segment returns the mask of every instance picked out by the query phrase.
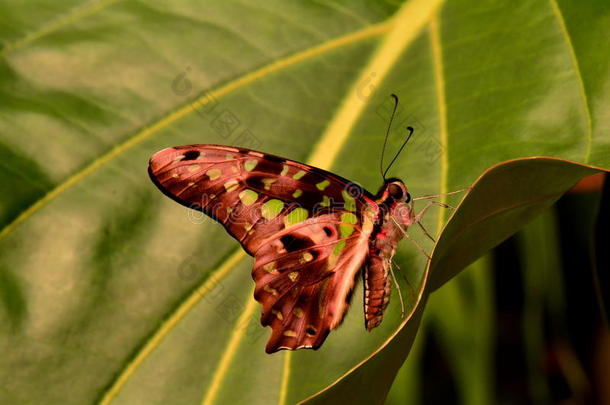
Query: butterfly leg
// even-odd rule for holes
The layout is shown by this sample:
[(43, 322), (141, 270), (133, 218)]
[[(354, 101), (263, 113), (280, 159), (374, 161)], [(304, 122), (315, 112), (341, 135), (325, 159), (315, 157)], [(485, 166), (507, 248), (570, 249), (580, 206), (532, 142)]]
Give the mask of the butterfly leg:
[(422, 222), (417, 222), (417, 224), (422, 230), (427, 237), (434, 243), (436, 243), (436, 242), (435, 238), (430, 235), (430, 234), (426, 229), (421, 223)]
[(405, 282), (408, 286), (408, 287), (412, 289), (413, 287), (413, 286), (404, 272), (401, 271), (401, 267), (393, 260), (392, 261), (393, 265), (396, 267), (402, 277), (401, 277)]
[(425, 228), (421, 222), (425, 213), (430, 207), (435, 206), (439, 206), (443, 208), (454, 209), (454, 207), (448, 205), (437, 201), (431, 201), (415, 216), (414, 221), (422, 230), (427, 237), (435, 243), (436, 241)]
[(411, 199), (414, 201), (431, 199), (440, 197), (441, 196), (457, 194), (466, 191), (470, 190), (472, 187), (468, 187), (455, 191), (446, 193), (442, 193), (434, 195), (428, 195), (415, 198)]
[(404, 318), (405, 314), (405, 308), (403, 299), (399, 284), (393, 271), (392, 264), (393, 262), (391, 258), (390, 261), (389, 265), (390, 271), (390, 273), (396, 288), (398, 294), (401, 307), (401, 319)]
[(411, 284), (405, 274), (405, 273), (402, 272), (400, 267), (393, 259), (392, 261), (393, 265), (399, 270), (399, 274), (403, 275), (402, 276), (402, 277), (410, 288), (412, 288)]
[(410, 236), (402, 227), (396, 220), (394, 217), (390, 216), (391, 219), (395, 224), (399, 230), (403, 233), (404, 237), (405, 237), (413, 243), (428, 259), (429, 260), (431, 260), (431, 258), (421, 246), (413, 239)]
[(423, 254), (427, 257), (428, 260), (431, 260), (431, 256), (418, 244), (416, 240), (412, 238), (405, 232), (404, 234), (406, 238), (410, 240), (418, 249)]
[(414, 218), (414, 222), (420, 222), (425, 214), (427, 210), (433, 206), (438, 206), (444, 208), (451, 209), (455, 209), (455, 208), (447, 204), (442, 203), (437, 201), (429, 201), (424, 207)]

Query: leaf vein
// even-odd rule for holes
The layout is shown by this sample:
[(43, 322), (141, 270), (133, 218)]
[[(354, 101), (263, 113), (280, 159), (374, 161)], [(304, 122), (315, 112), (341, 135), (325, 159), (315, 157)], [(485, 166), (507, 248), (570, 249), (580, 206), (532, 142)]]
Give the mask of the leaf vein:
[(386, 21), (346, 35), (285, 57), (241, 76), (213, 90), (206, 92), (198, 98), (171, 112), (156, 122), (137, 133), (99, 157), (58, 185), (41, 198), (28, 207), (18, 216), (0, 231), (0, 240), (39, 210), (62, 193), (118, 156), (184, 117), (204, 106), (212, 100), (220, 98), (270, 74), (321, 54), (368, 38), (380, 35), (386, 31), (390, 26)]
[(110, 6), (120, 0), (102, 0), (100, 1), (95, 1), (67, 12), (67, 13), (61, 16), (51, 23), (43, 26), (37, 30), (27, 34), (21, 38), (7, 44), (0, 52), (0, 57), (6, 56), (7, 54), (23, 47), (28, 44), (37, 40), (68, 25)]
[[(224, 377), (227, 372), (231, 362), (235, 356), (239, 345), (247, 329), (245, 325), (253, 315), (258, 304), (254, 299), (249, 299), (247, 304), (242, 313), (236, 322), (236, 326), (233, 331), (225, 350), (222, 355), (217, 368), (213, 375), (211, 384), (206, 392), (202, 401), (202, 405), (209, 405), (213, 403), (217, 395)], [(250, 296), (254, 293), (251, 291)]]
[[(439, 117), (439, 142), (442, 148), (441, 152), (440, 161), (439, 193), (441, 202), (445, 203), (447, 198), (444, 194), (448, 193), (448, 172), (449, 168), (448, 157), (448, 139), (447, 116), (444, 70), (440, 33), (440, 19), (437, 15), (430, 23), (430, 42), (432, 50), (437, 106)], [(441, 232), (443, 224), (445, 218), (443, 210), (438, 214), (437, 233)]]
[(584, 158), (585, 163), (589, 163), (592, 146), (592, 119), (587, 95), (582, 74), (571, 38), (566, 26), (561, 10), (556, 0), (549, 0), (554, 14), (558, 22), (562, 34), (565, 40), (573, 67), (575, 77), (577, 81), (584, 111), (587, 121), (587, 128), (588, 132), (587, 147)]
[(210, 291), (246, 256), (245, 252), (238, 248), (234, 253), (229, 256), (219, 267), (212, 272), (208, 278), (187, 297), (171, 314), (150, 336), (133, 357), (119, 373), (102, 395), (98, 405), (108, 405), (118, 394), (121, 389), (138, 368), (145, 360), (158, 346), (169, 333), (195, 306)]

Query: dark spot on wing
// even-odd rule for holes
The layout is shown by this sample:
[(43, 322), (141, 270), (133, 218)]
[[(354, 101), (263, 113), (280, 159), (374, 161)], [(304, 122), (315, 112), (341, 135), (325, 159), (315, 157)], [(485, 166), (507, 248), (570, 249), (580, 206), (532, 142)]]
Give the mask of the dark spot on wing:
[(292, 235), (287, 234), (281, 237), (280, 240), (284, 246), (287, 252), (291, 252), (300, 250), (308, 248), (314, 245), (313, 241), (308, 238), (298, 238)]
[(330, 227), (326, 226), (325, 225), (323, 229), (327, 236), (330, 237), (333, 235), (333, 231)]
[(182, 161), (186, 161), (195, 160), (200, 156), (200, 152), (196, 150), (192, 150), (184, 153), (184, 157), (182, 160)]
[(249, 188), (257, 189), (259, 190), (263, 190), (264, 188), (264, 184), (262, 181), (262, 177), (250, 177), (246, 179), (246, 183)]
[(286, 159), (279, 157), (271, 155), (264, 155), (264, 159), (266, 159), (266, 160), (278, 163), (285, 163), (286, 161)]

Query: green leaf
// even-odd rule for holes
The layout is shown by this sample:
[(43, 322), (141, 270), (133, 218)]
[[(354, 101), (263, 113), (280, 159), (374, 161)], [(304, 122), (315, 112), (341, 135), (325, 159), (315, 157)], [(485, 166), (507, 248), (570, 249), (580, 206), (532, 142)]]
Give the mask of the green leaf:
[(494, 381), (493, 382), (494, 320), (493, 284), (490, 276), (491, 266), (491, 258), (487, 255), (473, 263), (454, 279), (452, 283), (441, 289), (431, 296), (429, 306), (426, 310), (430, 324), (444, 352), (450, 363), (461, 403), (474, 405), (493, 403)]
[[(406, 124), (416, 128), (413, 141), (389, 173), (405, 180), (413, 196), (447, 192), (468, 186), (490, 166), (508, 159), (544, 155), (610, 168), (608, 85), (608, 26), (602, 18), (609, 7), (601, 2), (577, 7), (568, 2), (478, 3), (413, 0), (403, 4), (359, 0), (348, 3), (270, 1), (258, 3), (184, 1), (171, 3), (115, 0), (55, 2), (38, 0), (26, 7), (14, 1), (0, 5), (0, 186), (0, 346), (0, 403), (151, 404), (293, 403), (308, 398), (319, 403), (349, 394), (356, 403), (382, 403), (394, 376), (409, 351), (424, 307), (425, 257), (405, 240), (397, 253), (403, 295), (412, 320), (401, 319), (395, 296), (382, 325), (370, 334), (364, 331), (358, 303), (363, 290), (356, 288), (354, 308), (320, 350), (266, 355), (263, 348), (269, 330), (258, 326), (259, 306), (252, 298), (251, 261), (219, 225), (169, 201), (147, 180), (147, 158), (164, 147), (193, 143), (239, 144), (331, 169), (375, 192), (379, 186), (378, 161), (390, 105), (389, 93), (399, 94), (401, 103), (388, 146), (389, 154), (400, 146)], [(571, 184), (593, 170), (558, 160), (517, 161), (497, 167), (481, 179), (449, 222), (435, 250), (427, 287), (437, 288), (496, 243), (518, 229)], [(475, 225), (508, 195), (524, 203), (522, 215), (494, 216), (494, 230)], [(423, 224), (438, 236), (449, 214), (432, 210)], [(430, 252), (433, 246), (414, 228), (413, 237)], [(459, 231), (465, 226), (478, 243), (468, 242)], [(441, 199), (456, 204), (461, 197)]]
[(550, 209), (545, 211), (517, 234), (517, 239), (521, 261), (523, 265), (522, 277), (523, 277), (524, 304), (522, 327), (528, 373), (527, 377), (530, 395), (537, 403), (551, 402), (551, 391), (540, 363), (540, 359), (544, 358), (544, 341), (545, 337), (544, 322), (545, 312), (551, 320), (549, 328), (556, 334), (565, 312), (566, 301), (563, 293), (565, 286), (561, 269), (560, 245), (557, 230), (558, 224), (554, 210)]
[[(420, 391), (425, 391), (425, 386), (431, 386), (424, 382), (426, 365), (423, 356), (424, 346), (428, 346), (431, 340), (439, 343), (442, 357), (448, 360), (451, 374), (456, 381), (455, 387), (461, 404), (487, 404), (492, 402), (493, 384), (493, 354), (494, 320), (491, 272), (492, 268), (490, 255), (486, 255), (475, 262), (433, 295), (427, 305), (417, 337), (407, 359), (398, 373), (386, 400), (386, 405), (423, 403)], [(436, 382), (431, 381), (432, 387), (437, 386)]]
[[(416, 315), (421, 312), (427, 295), (455, 276), (465, 267), (491, 248), (510, 236), (551, 205), (580, 179), (600, 170), (565, 160), (550, 158), (523, 158), (499, 164), (486, 171), (473, 185), (470, 191), (446, 225), (434, 249), (432, 258), (427, 267), (428, 276), (422, 303), (416, 309)], [(383, 402), (382, 400), (389, 389), (386, 381), (388, 375), (394, 375), (408, 354), (419, 323), (417, 319), (405, 319), (398, 330), (372, 354), (362, 366), (344, 377), (339, 383), (318, 395), (312, 402), (317, 403), (332, 403), (340, 398), (349, 398), (357, 403)], [(368, 382), (366, 394), (354, 389), (363, 379)], [(477, 393), (464, 386), (462, 395), (474, 397)], [(464, 367), (463, 359), (454, 358), (455, 367)], [(481, 346), (486, 341), (482, 335)], [(466, 378), (464, 384), (470, 383)], [(383, 367), (383, 373), (378, 371)]]

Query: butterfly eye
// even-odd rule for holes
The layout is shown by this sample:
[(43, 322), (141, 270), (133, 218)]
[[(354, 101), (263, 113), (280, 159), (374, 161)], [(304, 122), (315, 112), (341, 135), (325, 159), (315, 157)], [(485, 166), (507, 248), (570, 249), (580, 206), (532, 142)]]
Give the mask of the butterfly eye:
[(410, 193), (407, 192), (405, 200), (405, 203), (407, 203), (411, 202), (411, 197)]
[(398, 200), (402, 199), (403, 195), (403, 189), (399, 185), (394, 183), (390, 183), (388, 187), (388, 191), (392, 197), (396, 200)]

